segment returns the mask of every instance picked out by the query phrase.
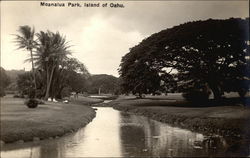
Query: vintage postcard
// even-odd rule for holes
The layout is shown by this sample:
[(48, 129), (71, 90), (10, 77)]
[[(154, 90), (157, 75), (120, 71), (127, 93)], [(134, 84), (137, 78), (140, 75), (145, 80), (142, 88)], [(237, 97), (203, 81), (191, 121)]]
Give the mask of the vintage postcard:
[(50, 1), (20, 0), (4, 0), (0, 2), (1, 8), (1, 61), (0, 65), (1, 134), (1, 158), (62, 158), (85, 157), (250, 157), (250, 101), (249, 0), (161, 0), (157, 1), (139, 0), (116, 1), (54, 0)]

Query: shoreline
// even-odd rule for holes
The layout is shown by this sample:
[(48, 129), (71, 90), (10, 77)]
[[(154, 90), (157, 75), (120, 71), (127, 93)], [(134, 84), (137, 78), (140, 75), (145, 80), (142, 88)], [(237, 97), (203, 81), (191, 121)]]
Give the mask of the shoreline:
[(23, 104), (24, 100), (19, 98), (5, 97), (1, 99), (1, 145), (5, 144), (14, 143), (21, 143), (31, 141), (37, 141), (47, 139), (52, 139), (60, 137), (69, 133), (72, 133), (85, 126), (97, 115), (94, 109), (87, 105), (82, 105), (74, 103), (65, 104), (61, 103), (45, 102), (45, 104), (39, 104), (37, 108), (33, 109), (29, 109)]
[(195, 132), (199, 132), (203, 134), (208, 135), (215, 134), (220, 135), (226, 138), (235, 139), (250, 139), (250, 127), (249, 123), (250, 117), (250, 108), (244, 109), (243, 107), (235, 106), (208, 107), (185, 107), (185, 103), (181, 102), (176, 102), (168, 100), (162, 100), (140, 99), (120, 99), (110, 103), (113, 108), (120, 111), (145, 116), (160, 122), (166, 123), (173, 126), (190, 130)]

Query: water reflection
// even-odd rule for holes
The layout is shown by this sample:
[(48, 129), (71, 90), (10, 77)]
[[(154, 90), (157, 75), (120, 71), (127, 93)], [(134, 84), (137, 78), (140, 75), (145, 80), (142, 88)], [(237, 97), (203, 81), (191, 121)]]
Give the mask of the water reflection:
[(175, 128), (147, 118), (139, 116), (125, 114), (121, 114), (122, 122), (127, 122), (121, 125), (121, 139), (123, 143), (123, 149), (125, 154), (127, 154), (123, 156), (145, 156), (149, 155), (156, 156), (192, 156), (197, 155), (201, 156), (202, 153), (200, 151), (196, 152), (196, 151), (193, 147), (194, 142), (201, 141), (204, 139), (203, 135), (186, 130)]
[(181, 157), (208, 156), (226, 156), (230, 155), (237, 156), (249, 156), (249, 142), (244, 145), (229, 146), (222, 137), (214, 136), (204, 136), (201, 134), (178, 128), (172, 127), (145, 117), (122, 113), (111, 108), (106, 108), (102, 107), (98, 108), (96, 118), (84, 128), (73, 134), (68, 135), (58, 139), (52, 140), (48, 140), (37, 142), (33, 142), (21, 144), (8, 144), (3, 146), (1, 153), (1, 157), (21, 157), (40, 158), (83, 157), (125, 157), (136, 156), (140, 157), (147, 156), (177, 156)]

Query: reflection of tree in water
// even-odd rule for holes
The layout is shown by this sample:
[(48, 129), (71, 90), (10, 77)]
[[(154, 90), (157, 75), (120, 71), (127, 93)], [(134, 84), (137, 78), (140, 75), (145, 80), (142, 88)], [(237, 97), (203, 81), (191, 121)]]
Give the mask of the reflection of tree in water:
[[(40, 149), (40, 158), (46, 158), (50, 157), (53, 158), (70, 157), (68, 154), (73, 154), (75, 153), (71, 153), (70, 150), (74, 150), (74, 147), (78, 147), (74, 145), (76, 144), (80, 144), (80, 142), (83, 142), (84, 138), (84, 129), (80, 131), (79, 131), (76, 133), (69, 135), (68, 136), (59, 138), (60, 139), (47, 140), (43, 143), (41, 144)], [(73, 142), (75, 143), (72, 143)]]
[(226, 152), (227, 144), (225, 140), (221, 137), (216, 136), (205, 137), (201, 134), (195, 133), (188, 130), (172, 127), (162, 123), (143, 117), (121, 113), (121, 131), (120, 135), (123, 142), (123, 149), (125, 153), (129, 153), (129, 155), (136, 156), (140, 156), (144, 155), (151, 156), (223, 156)]
[(143, 150), (145, 147), (144, 138), (145, 140), (145, 134), (142, 127), (138, 123), (131, 121), (131, 115), (125, 114), (126, 113), (121, 113), (121, 120), (120, 135), (122, 143), (122, 149), (125, 157), (126, 156), (144, 156), (148, 155), (144, 153)]
[(220, 136), (213, 135), (211, 136), (207, 136), (201, 141), (196, 141), (194, 142), (194, 146), (197, 147), (199, 146), (205, 150), (207, 155), (210, 156), (230, 156), (234, 157), (241, 156), (249, 156), (250, 151), (249, 147), (250, 142), (239, 140), (238, 139), (236, 143), (235, 140), (235, 138), (230, 138), (226, 140), (226, 139)]
[(44, 158), (47, 157), (47, 158), (49, 157), (58, 158), (62, 157), (62, 150), (64, 149), (61, 149), (61, 145), (58, 144), (60, 144), (59, 142), (55, 140), (55, 141), (52, 142), (51, 140), (49, 143), (45, 143), (41, 145), (40, 150), (40, 158)]
[[(134, 156), (138, 156), (138, 151), (143, 151), (142, 155), (163, 156), (171, 156), (170, 153), (174, 156), (184, 156), (193, 155), (192, 150), (189, 149), (192, 147), (192, 142), (188, 141), (191, 139), (197, 139), (196, 136), (197, 134), (190, 132), (186, 130), (182, 130), (177, 128), (174, 128), (165, 124), (160, 123), (147, 118), (133, 115), (130, 115), (122, 113), (121, 115), (122, 123), (124, 124), (121, 128), (121, 135), (123, 142), (123, 144), (132, 146), (137, 149), (137, 155), (134, 155), (136, 153), (132, 153)], [(130, 149), (125, 147), (126, 153), (131, 153)]]

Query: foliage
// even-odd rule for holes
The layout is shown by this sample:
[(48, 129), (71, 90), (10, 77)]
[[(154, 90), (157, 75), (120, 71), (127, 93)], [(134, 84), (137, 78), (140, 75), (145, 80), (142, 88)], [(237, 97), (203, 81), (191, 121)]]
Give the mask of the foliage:
[[(18, 45), (18, 49), (24, 49), (30, 52), (31, 61), (32, 65), (32, 69), (33, 79), (34, 89), (36, 89), (36, 78), (34, 68), (33, 51), (33, 50), (36, 46), (37, 45), (34, 39), (35, 33), (35, 29), (30, 27), (31, 26), (24, 25), (26, 26), (20, 26), (18, 31), (20, 35), (15, 35), (15, 41)], [(35, 93), (34, 95), (36, 95)]]
[(61, 96), (59, 97), (63, 98), (66, 97), (70, 97), (72, 89), (69, 87), (64, 87), (61, 92), (60, 94)]
[[(133, 59), (135, 56), (128, 56), (129, 60), (125, 57), (122, 60), (121, 69), (120, 69), (122, 81), (121, 80), (122, 92), (127, 93), (131, 90), (133, 94), (139, 93), (140, 98), (142, 93), (147, 93), (145, 94), (153, 93), (159, 89), (160, 89), (160, 78), (157, 72), (149, 66), (149, 64), (143, 56), (141, 57), (136, 57), (139, 60)], [(125, 61), (127, 60), (128, 62)]]
[(1, 66), (0, 69), (0, 97), (5, 96), (5, 92), (6, 86), (7, 88), (10, 83), (10, 79), (9, 76), (7, 76), (6, 72)]
[[(31, 58), (25, 60), (32, 62), (32, 66), (33, 78), (29, 72), (19, 75), (17, 84), (19, 89), (22, 93), (32, 97), (33, 92), (35, 95), (34, 97), (43, 98), (47, 101), (48, 97), (56, 98), (54, 97), (61, 98), (63, 93), (63, 97), (65, 94), (65, 89), (78, 92), (83, 92), (85, 88), (85, 84), (86, 80), (89, 75), (88, 71), (84, 64), (79, 61), (75, 58), (68, 58), (71, 53), (69, 49), (72, 46), (69, 46), (65, 36), (62, 35), (58, 32), (55, 33), (48, 30), (47, 32), (41, 31), (35, 34), (34, 28), (32, 29), (28, 26), (20, 26), (19, 31), (20, 35), (16, 35), (16, 41), (20, 49), (25, 49), (29, 50), (31, 54)], [(35, 83), (35, 87), (34, 87), (32, 83)], [(34, 79), (34, 81), (31, 80)]]
[(63, 97), (62, 91), (64, 90), (65, 93), (65, 88), (67, 88), (67, 90), (73, 91), (79, 93), (84, 92), (82, 91), (86, 90), (86, 82), (87, 78), (89, 75), (89, 73), (87, 69), (83, 63), (74, 58), (66, 58), (66, 59), (62, 61), (62, 63), (58, 69), (56, 69), (54, 73), (55, 73), (54, 77), (52, 81), (53, 85), (53, 87), (51, 87), (51, 95), (52, 97), (61, 98)]
[(10, 85), (10, 80), (9, 76), (7, 76), (6, 72), (1, 66), (0, 68), (0, 77), (1, 75), (0, 80), (0, 86), (4, 88), (8, 87), (9, 83)]
[[(86, 88), (85, 84), (87, 76), (85, 74), (78, 72), (79, 73), (75, 72), (77, 70), (64, 66), (66, 67), (62, 67), (55, 71), (55, 75), (52, 81), (53, 86), (51, 87), (50, 96), (50, 97), (57, 98), (62, 98), (70, 95), (71, 91), (79, 92), (83, 92)], [(22, 96), (23, 95), (27, 95), (31, 97), (33, 97), (32, 95), (34, 91), (32, 87), (32, 74), (29, 72), (25, 72), (27, 73), (21, 74), (17, 77), (17, 82), (18, 88)], [(38, 98), (42, 98), (45, 96), (46, 90), (46, 81), (44, 71), (45, 70), (41, 70), (36, 72), (37, 84), (36, 97)]]
[(38, 105), (39, 101), (33, 98), (32, 98), (27, 101), (25, 103), (28, 108), (36, 108)]
[(6, 74), (9, 78), (10, 80), (10, 84), (9, 84), (7, 88), (6, 86), (6, 92), (7, 90), (9, 94), (11, 92), (14, 93), (17, 91), (18, 91), (17, 80), (18, 75), (21, 74), (25, 73), (25, 70), (6, 70)]
[(6, 70), (6, 74), (9, 76), (11, 83), (15, 82), (18, 76), (19, 75), (25, 73), (25, 70)]
[(32, 83), (33, 81), (31, 72), (26, 72), (26, 73), (18, 75), (17, 80), (17, 84), (18, 88), (22, 95), (28, 95), (30, 91), (32, 88)]
[(111, 75), (101, 74), (99, 75), (93, 75), (88, 78), (87, 83), (88, 84), (87, 89), (88, 93), (93, 94), (98, 94), (100, 91), (100, 93), (109, 94), (115, 94), (117, 91), (117, 87), (119, 87), (118, 82), (118, 78), (115, 77)]
[(1, 86), (0, 88), (0, 97), (2, 97), (6, 95), (5, 91)]
[[(154, 86), (157, 89), (175, 87), (175, 91), (186, 91), (182, 87), (191, 88), (195, 88), (196, 85), (207, 85), (212, 91), (216, 99), (219, 99), (224, 91), (233, 91), (248, 90), (250, 77), (249, 68), (249, 19), (236, 19), (232, 18), (225, 20), (213, 20), (211, 19), (204, 21), (189, 22), (169, 29), (164, 30), (152, 35), (130, 50), (130, 52), (123, 57), (120, 66), (119, 72), (123, 82), (122, 86), (125, 91), (133, 91), (146, 93), (155, 91)], [(138, 85), (143, 85), (142, 88), (135, 89)], [(158, 81), (160, 81), (160, 87)]]
[(38, 46), (35, 54), (35, 58), (34, 58), (36, 66), (38, 66), (40, 70), (44, 71), (44, 78), (46, 78), (46, 84), (45, 99), (46, 101), (52, 92), (51, 88), (55, 77), (55, 73), (59, 68), (63, 60), (67, 58), (67, 55), (71, 52), (67, 49), (71, 46), (68, 46), (67, 42), (65, 37), (63, 36), (58, 32), (54, 33), (50, 31), (45, 32), (41, 31), (37, 34), (38, 40)]

